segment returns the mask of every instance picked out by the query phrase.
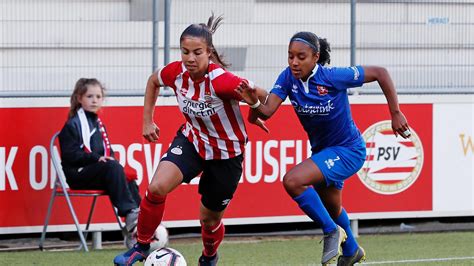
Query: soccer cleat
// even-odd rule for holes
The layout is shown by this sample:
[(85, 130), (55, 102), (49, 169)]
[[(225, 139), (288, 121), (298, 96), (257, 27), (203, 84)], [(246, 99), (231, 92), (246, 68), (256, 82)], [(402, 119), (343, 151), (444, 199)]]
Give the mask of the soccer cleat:
[(209, 257), (202, 255), (201, 256), (198, 261), (198, 266), (216, 266), (219, 258), (217, 252), (214, 256), (210, 257)]
[(124, 266), (128, 266), (132, 265), (138, 261), (142, 261), (146, 259), (150, 252), (149, 248), (145, 250), (141, 248), (139, 244), (137, 243), (130, 249), (124, 253), (117, 255), (114, 259), (114, 265)]
[(360, 263), (366, 260), (365, 251), (362, 247), (359, 246), (354, 255), (347, 257), (349, 256), (340, 256), (337, 263), (337, 266), (351, 266), (355, 264), (356, 263)]
[(335, 230), (324, 236), (324, 242), (323, 253), (321, 261), (322, 265), (334, 264), (342, 253), (341, 244), (346, 240), (347, 236), (343, 228), (338, 225)]

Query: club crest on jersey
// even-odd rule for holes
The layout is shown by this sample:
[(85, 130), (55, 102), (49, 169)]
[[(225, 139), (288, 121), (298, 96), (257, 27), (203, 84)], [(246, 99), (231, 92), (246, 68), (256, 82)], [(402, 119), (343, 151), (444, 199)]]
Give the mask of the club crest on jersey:
[(204, 98), (205, 102), (208, 103), (212, 103), (213, 99), (212, 96), (208, 95), (205, 95)]
[(171, 149), (171, 153), (172, 153), (176, 155), (181, 155), (183, 153), (182, 148), (181, 146), (177, 146)]
[(323, 86), (317, 85), (317, 88), (319, 95), (323, 96), (328, 94), (328, 90), (327, 88)]
[(213, 99), (210, 93), (211, 92), (205, 92), (204, 99), (206, 103), (212, 103)]
[(357, 174), (362, 183), (368, 188), (376, 193), (387, 195), (397, 194), (407, 189), (415, 183), (419, 176), (424, 163), (424, 153), (421, 141), (415, 130), (411, 127), (411, 138), (405, 139), (399, 136), (397, 137), (393, 134), (390, 120), (384, 120), (376, 123), (368, 127), (362, 135), (366, 143), (367, 158), (364, 164)]

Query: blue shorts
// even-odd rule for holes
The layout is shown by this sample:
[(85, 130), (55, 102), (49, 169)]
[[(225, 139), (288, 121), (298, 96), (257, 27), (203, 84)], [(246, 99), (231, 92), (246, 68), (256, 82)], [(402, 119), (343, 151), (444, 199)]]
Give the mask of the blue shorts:
[(364, 164), (366, 157), (366, 144), (362, 140), (362, 143), (352, 147), (336, 146), (325, 148), (319, 152), (312, 155), (311, 158), (319, 168), (323, 175), (327, 186), (333, 186), (340, 190), (343, 188), (344, 180), (356, 173)]

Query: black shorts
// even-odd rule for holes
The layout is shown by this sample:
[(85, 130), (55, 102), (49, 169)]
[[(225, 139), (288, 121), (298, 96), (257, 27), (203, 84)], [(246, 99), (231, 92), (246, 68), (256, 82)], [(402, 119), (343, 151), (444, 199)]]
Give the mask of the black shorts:
[(205, 160), (199, 156), (193, 145), (179, 130), (166, 154), (160, 161), (169, 161), (177, 165), (183, 175), (183, 182), (188, 183), (194, 178), (201, 174), (199, 185), (199, 192), (201, 195), (201, 201), (204, 206), (210, 210), (219, 212), (225, 209), (233, 197), (233, 195), (236, 190), (242, 174), (242, 166), (243, 156), (242, 154), (233, 158), (221, 160)]

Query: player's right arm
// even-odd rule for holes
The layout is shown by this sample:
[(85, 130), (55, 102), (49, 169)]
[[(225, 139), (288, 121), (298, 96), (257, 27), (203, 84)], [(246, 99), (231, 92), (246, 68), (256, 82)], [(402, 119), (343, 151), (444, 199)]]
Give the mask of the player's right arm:
[(151, 142), (157, 141), (159, 137), (159, 131), (160, 131), (159, 127), (155, 124), (153, 120), (155, 107), (156, 103), (159, 93), (161, 85), (158, 78), (160, 72), (159, 70), (151, 74), (147, 82), (145, 95), (144, 102), (143, 121), (143, 125), (142, 134), (145, 139)]
[(377, 66), (364, 66), (364, 83), (372, 82), (377, 81), (383, 92), (387, 101), (392, 120), (392, 129), (396, 137), (398, 134), (404, 138), (410, 137), (410, 132), (407, 120), (405, 116), (400, 109), (398, 101), (398, 98), (395, 86), (388, 72), (385, 68)]
[(273, 93), (269, 93), (265, 90), (256, 86), (252, 88), (248, 83), (244, 81), (239, 86), (236, 90), (242, 97), (245, 102), (251, 107), (250, 117), (257, 115), (260, 119), (261, 118), (265, 120), (271, 117), (276, 111), (279, 107), (283, 101), (280, 97)]

